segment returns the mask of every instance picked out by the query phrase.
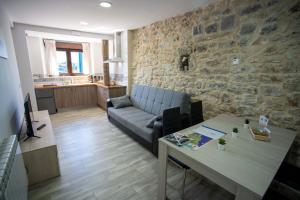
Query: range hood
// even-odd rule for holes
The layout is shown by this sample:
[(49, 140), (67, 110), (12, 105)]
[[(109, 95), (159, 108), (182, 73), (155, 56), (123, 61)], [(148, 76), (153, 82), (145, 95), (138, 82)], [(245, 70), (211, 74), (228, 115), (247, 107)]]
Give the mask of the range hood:
[(114, 33), (113, 50), (113, 58), (112, 58), (108, 60), (104, 61), (104, 63), (116, 63), (123, 62), (123, 60), (121, 56), (121, 32), (116, 32)]

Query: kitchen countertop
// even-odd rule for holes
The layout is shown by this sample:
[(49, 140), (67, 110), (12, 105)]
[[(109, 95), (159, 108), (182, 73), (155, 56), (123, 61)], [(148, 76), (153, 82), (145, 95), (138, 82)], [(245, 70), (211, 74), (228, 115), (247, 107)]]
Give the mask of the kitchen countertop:
[(93, 86), (95, 86), (107, 88), (118, 88), (125, 87), (127, 86), (120, 85), (106, 86), (100, 83), (80, 83), (76, 84), (72, 84), (62, 85), (57, 84), (59, 85), (52, 84), (54, 85), (51, 84), (47, 85), (48, 84), (39, 85), (35, 85), (34, 88), (37, 89), (49, 89), (54, 88), (52, 89), (58, 88), (75, 87)]
[(95, 83), (95, 85), (99, 86), (97, 87), (110, 88), (121, 88), (126, 87), (128, 86), (120, 85), (116, 85), (106, 86), (100, 83)]

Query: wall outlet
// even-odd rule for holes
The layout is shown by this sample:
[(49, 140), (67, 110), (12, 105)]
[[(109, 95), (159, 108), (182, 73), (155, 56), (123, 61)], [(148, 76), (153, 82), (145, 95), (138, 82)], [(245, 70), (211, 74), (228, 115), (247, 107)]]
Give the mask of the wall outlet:
[(238, 58), (233, 58), (232, 60), (232, 64), (235, 65), (241, 64), (240, 63), (240, 59)]

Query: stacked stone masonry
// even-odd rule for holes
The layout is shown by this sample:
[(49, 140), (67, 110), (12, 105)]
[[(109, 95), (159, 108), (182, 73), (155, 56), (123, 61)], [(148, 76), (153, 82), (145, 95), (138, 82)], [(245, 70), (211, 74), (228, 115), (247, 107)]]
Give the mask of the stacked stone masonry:
[[(133, 83), (145, 84), (190, 93), (192, 97), (203, 101), (204, 114), (205, 120), (222, 113), (231, 113), (235, 115), (257, 120), (259, 115), (264, 114), (270, 116), (270, 122), (277, 126), (295, 130), (300, 132), (300, 0), (222, 0), (208, 6), (137, 29), (133, 31), (133, 54), (132, 71)], [(190, 54), (189, 71), (180, 71), (179, 66), (179, 57), (184, 54)], [(233, 58), (237, 58), (241, 61), (236, 66), (232, 62)]]

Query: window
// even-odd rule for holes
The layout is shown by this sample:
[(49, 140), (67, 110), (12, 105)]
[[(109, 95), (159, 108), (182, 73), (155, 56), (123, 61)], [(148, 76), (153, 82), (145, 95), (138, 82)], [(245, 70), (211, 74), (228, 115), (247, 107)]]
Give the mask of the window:
[(82, 64), (82, 52), (71, 52), (71, 56), (72, 70), (73, 73), (83, 73)]
[(80, 44), (67, 43), (57, 42), (56, 45), (56, 52), (58, 68), (60, 75), (78, 75), (83, 74), (82, 57), (82, 45)]
[(66, 51), (58, 50), (57, 49), (56, 54), (58, 66), (58, 72), (61, 73), (68, 73), (67, 60), (67, 56), (65, 55), (67, 55)]

